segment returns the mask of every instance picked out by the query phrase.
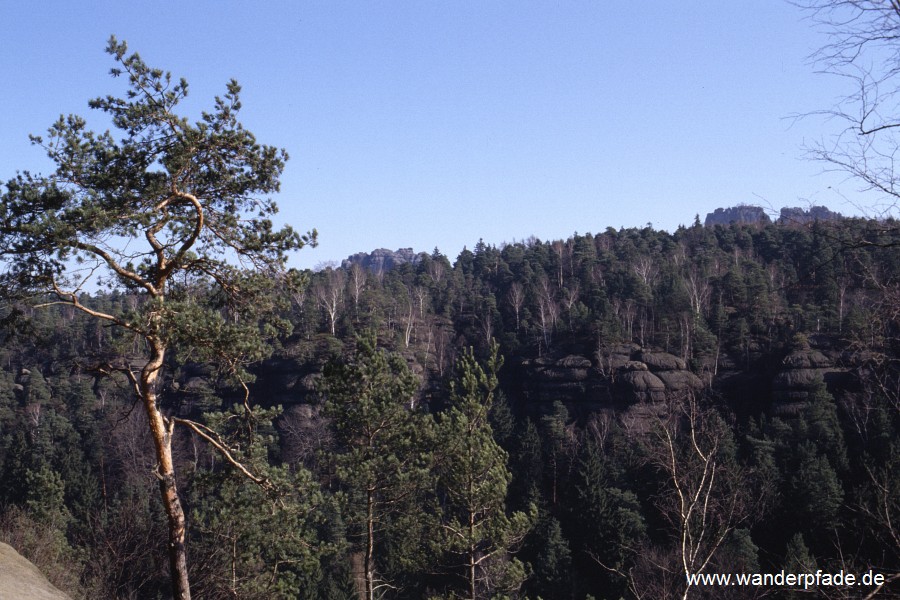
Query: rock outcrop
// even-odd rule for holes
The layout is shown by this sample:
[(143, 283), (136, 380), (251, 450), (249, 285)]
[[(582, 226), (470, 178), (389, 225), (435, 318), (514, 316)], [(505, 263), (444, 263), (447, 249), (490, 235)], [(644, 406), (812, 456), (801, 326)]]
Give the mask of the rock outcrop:
[(654, 403), (664, 401), (666, 394), (681, 393), (702, 388), (703, 382), (688, 369), (684, 360), (669, 353), (641, 351), (619, 369), (619, 382), (625, 393), (630, 395), (634, 401)]
[(36, 566), (22, 556), (12, 547), (0, 541), (0, 599), (19, 600), (71, 600), (70, 596), (65, 594), (52, 585)]
[(804, 209), (800, 207), (785, 207), (781, 209), (778, 222), (782, 223), (797, 224), (805, 224), (817, 221), (835, 221), (844, 218), (840, 213), (834, 212), (823, 206), (812, 206), (808, 209)]
[(647, 365), (638, 361), (631, 361), (620, 369), (618, 380), (620, 387), (635, 401), (641, 403), (657, 403), (665, 400), (666, 387), (663, 381), (649, 370)]
[(557, 359), (545, 357), (523, 361), (521, 366), (525, 376), (525, 388), (530, 398), (539, 403), (558, 400), (568, 403), (576, 404), (604, 402), (608, 397), (608, 384), (601, 378), (589, 359), (578, 355), (569, 355)]
[(373, 251), (369, 253), (361, 252), (350, 256), (341, 262), (341, 267), (346, 269), (350, 268), (353, 264), (358, 264), (362, 267), (372, 272), (384, 272), (401, 265), (409, 263), (414, 265), (421, 261), (421, 253), (414, 252), (412, 248), (403, 248), (393, 251), (381, 248)]
[(687, 368), (686, 363), (680, 358), (668, 353), (642, 351), (639, 345), (624, 344), (608, 348), (598, 356), (596, 363), (581, 355), (569, 355), (562, 357), (545, 357), (521, 361), (523, 387), (530, 401), (541, 404), (559, 400), (571, 405), (582, 406), (589, 411), (609, 407), (613, 404), (662, 403), (668, 394), (681, 393), (702, 388), (704, 382)]
[[(732, 223), (745, 224), (770, 224), (771, 220), (762, 207), (746, 205), (739, 205), (734, 207), (718, 208), (713, 213), (708, 213), (704, 223), (706, 227), (712, 227), (718, 225), (727, 226)], [(842, 219), (842, 215), (823, 206), (812, 206), (806, 209), (799, 207), (783, 207), (780, 211), (780, 215), (777, 221), (783, 224), (806, 224), (817, 221), (834, 221)]]
[(772, 222), (763, 208), (757, 206), (743, 205), (738, 206), (726, 208), (718, 208), (713, 212), (707, 214), (705, 221), (705, 227), (711, 227), (717, 225), (721, 225), (726, 226), (732, 223), (747, 224), (767, 224)]
[(691, 390), (700, 390), (703, 386), (703, 382), (694, 373), (689, 370), (684, 360), (671, 354), (665, 353), (653, 353), (643, 352), (640, 356), (640, 361), (647, 365), (648, 369), (662, 381), (667, 392), (672, 393), (685, 392)]
[(775, 376), (773, 382), (773, 391), (774, 409), (776, 414), (785, 415), (796, 414), (805, 407), (810, 396), (817, 389), (824, 384), (825, 378), (834, 368), (834, 362), (821, 352), (806, 346), (792, 352), (785, 357), (782, 362), (782, 368)]

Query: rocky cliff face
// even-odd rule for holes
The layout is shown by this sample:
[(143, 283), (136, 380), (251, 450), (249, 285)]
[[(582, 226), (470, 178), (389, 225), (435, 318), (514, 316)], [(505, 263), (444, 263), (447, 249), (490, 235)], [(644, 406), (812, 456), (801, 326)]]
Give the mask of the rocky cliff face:
[(765, 212), (763, 208), (756, 206), (740, 205), (735, 207), (723, 208), (718, 208), (713, 212), (707, 214), (705, 221), (705, 227), (711, 227), (717, 225), (721, 225), (726, 226), (732, 223), (761, 224), (767, 224), (772, 222)]
[(782, 415), (797, 413), (805, 407), (809, 397), (818, 387), (824, 383), (826, 374), (834, 367), (833, 362), (820, 351), (806, 347), (792, 352), (783, 359), (781, 369), (776, 375), (772, 383), (775, 412)]
[[(581, 418), (605, 411), (620, 411), (634, 421), (645, 421), (665, 408), (668, 399), (676, 399), (711, 386), (733, 399), (735, 411), (765, 409), (782, 416), (796, 414), (806, 406), (810, 395), (823, 384), (829, 389), (847, 389), (852, 383), (854, 370), (866, 365), (867, 357), (843, 352), (824, 336), (812, 346), (807, 343), (771, 360), (762, 360), (762, 353), (751, 350), (749, 356), (733, 357), (724, 352), (719, 357), (717, 364), (702, 372), (693, 372), (683, 359), (658, 348), (645, 348), (633, 343), (610, 345), (591, 356), (580, 354), (553, 354), (535, 358), (510, 358), (501, 375), (502, 386), (521, 408), (534, 415), (543, 414), (556, 401), (564, 402), (573, 418)], [(312, 439), (322, 426), (318, 408), (320, 400), (316, 385), (328, 354), (323, 347), (317, 354), (317, 358), (283, 355), (270, 358), (254, 369), (257, 379), (253, 386), (254, 397), (263, 405), (282, 405), (294, 428), (304, 429), (304, 439)], [(181, 374), (184, 380), (172, 384), (186, 396), (185, 403), (189, 403), (192, 391), (203, 388), (197, 382), (203, 376), (185, 368)], [(415, 371), (424, 376), (421, 366), (410, 358)], [(304, 456), (309, 452), (302, 448), (295, 451)], [(433, 381), (425, 385), (441, 385)]]
[(834, 212), (823, 206), (811, 206), (808, 210), (800, 207), (786, 207), (781, 209), (778, 221), (784, 223), (805, 224), (817, 221), (835, 221), (844, 218), (840, 213)]
[(871, 357), (852, 352), (839, 352), (825, 343), (821, 343), (816, 347), (806, 344), (802, 344), (789, 353), (781, 362), (779, 370), (772, 380), (773, 413), (783, 416), (797, 414), (807, 406), (812, 395), (823, 385), (829, 390), (854, 388), (858, 375), (857, 370), (866, 368)]
[(378, 249), (369, 253), (363, 252), (357, 253), (342, 261), (341, 267), (346, 269), (351, 267), (353, 264), (357, 264), (366, 269), (373, 272), (383, 272), (404, 264), (410, 263), (416, 265), (421, 259), (420, 253), (414, 252), (412, 248), (401, 248), (396, 251), (392, 251), (387, 249)]
[[(705, 227), (711, 227), (718, 225), (727, 226), (732, 223), (745, 224), (769, 224), (771, 220), (763, 208), (757, 206), (739, 205), (734, 207), (724, 208), (717, 208), (714, 212), (706, 214)], [(842, 215), (823, 206), (812, 206), (807, 209), (800, 207), (785, 207), (780, 210), (779, 223), (792, 224), (806, 224), (818, 221), (834, 221), (842, 219)]]
[(595, 361), (583, 356), (571, 355), (558, 358), (546, 357), (523, 361), (520, 366), (524, 391), (530, 403), (540, 406), (559, 400), (576, 407), (581, 407), (587, 412), (609, 407), (616, 403), (662, 403), (668, 393), (682, 393), (702, 388), (703, 382), (688, 369), (683, 360), (669, 353), (645, 351), (635, 344), (624, 344), (609, 349)]
[(600, 405), (607, 404), (609, 397), (609, 384), (588, 358), (576, 354), (562, 357), (544, 357), (522, 361), (520, 368), (524, 378), (521, 382), (525, 393), (531, 403), (548, 404), (556, 400), (571, 404), (583, 404)]

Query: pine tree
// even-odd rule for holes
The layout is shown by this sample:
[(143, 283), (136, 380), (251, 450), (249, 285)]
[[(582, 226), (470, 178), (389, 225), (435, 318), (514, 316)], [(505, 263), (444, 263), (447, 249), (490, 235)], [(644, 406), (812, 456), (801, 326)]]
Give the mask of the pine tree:
[(510, 554), (532, 526), (535, 513), (516, 512), (508, 516), (506, 507), (507, 489), (512, 478), (507, 466), (508, 454), (495, 442), (488, 416), (498, 383), (497, 372), (503, 364), (494, 341), (485, 369), (478, 364), (470, 347), (457, 362), (457, 376), (452, 386), (450, 408), (440, 415), (437, 429), (439, 485), (440, 495), (444, 500), (444, 520), (442, 524), (448, 553), (453, 558), (452, 564), (462, 564), (466, 579), (465, 596), (471, 600), (490, 597), (494, 591), (516, 590), (521, 584), (525, 574), (521, 564)]
[(534, 590), (538, 597), (559, 599), (572, 598), (572, 557), (569, 543), (564, 535), (559, 522), (554, 517), (547, 515), (539, 520), (526, 545), (522, 552), (529, 551), (533, 574), (529, 582), (529, 588)]
[(309, 472), (301, 467), (294, 469), (269, 464), (268, 454), (277, 448), (278, 441), (271, 423), (281, 409), (257, 410), (252, 429), (247, 427), (242, 407), (236, 405), (231, 412), (206, 415), (209, 423), (236, 451), (241, 463), (253, 469), (254, 473), (265, 476), (271, 487), (269, 491), (259, 486), (248, 486), (241, 475), (228, 467), (210, 472), (202, 471), (193, 480), (191, 501), (193, 530), (201, 534), (195, 542), (193, 555), (202, 557), (196, 594), (205, 598), (234, 597), (245, 599), (290, 599), (312, 596), (323, 576), (319, 564), (320, 558), (331, 550), (330, 545), (319, 543), (317, 537), (320, 515), (326, 511), (326, 500)]
[[(110, 73), (128, 80), (124, 97), (106, 96), (90, 101), (89, 107), (107, 114), (121, 137), (90, 131), (81, 116), (62, 117), (48, 129), (48, 138), (32, 137), (55, 165), (55, 172), (43, 178), (24, 171), (7, 182), (0, 207), (0, 253), (5, 271), (0, 278), (0, 288), (8, 295), (44, 297), (93, 318), (99, 335), (94, 351), (106, 352), (101, 335), (110, 327), (141, 339), (145, 353), (131, 363), (127, 354), (104, 356), (102, 370), (124, 373), (147, 416), (158, 464), (156, 474), (169, 527), (170, 570), (173, 596), (178, 600), (190, 599), (186, 544), (187, 523), (178, 490), (172, 441), (176, 424), (183, 424), (216, 447), (215, 437), (193, 423), (174, 416), (158, 392), (167, 358), (176, 349), (198, 361), (212, 359), (244, 386), (249, 378), (245, 365), (266, 355), (265, 337), (274, 334), (272, 314), (274, 291), (293, 282), (284, 273), (286, 254), (316, 240), (314, 232), (303, 237), (287, 227), (277, 231), (270, 220), (278, 207), (264, 195), (277, 192), (287, 153), (259, 143), (238, 121), (240, 86), (232, 79), (225, 94), (195, 124), (177, 113), (178, 106), (188, 93), (188, 83), (150, 66), (113, 36), (106, 49), (118, 65)], [(92, 308), (81, 293), (87, 285), (105, 285), (137, 294), (140, 301), (132, 311), (119, 306)], [(196, 302), (196, 291), (216, 297), (213, 307)]]
[[(356, 549), (362, 553), (363, 583), (366, 600), (372, 600), (380, 595), (379, 590), (391, 584), (383, 579), (378, 566), (383, 562), (379, 552), (389, 534), (404, 535), (390, 530), (392, 526), (403, 525), (401, 517), (406, 510), (414, 513), (421, 508), (418, 502), (429, 483), (431, 458), (427, 442), (430, 436), (430, 419), (412, 406), (419, 382), (402, 357), (378, 349), (373, 335), (357, 338), (356, 352), (349, 360), (331, 363), (326, 367), (322, 390), (326, 400), (325, 412), (332, 420), (337, 448), (330, 458), (340, 487), (339, 500)], [(415, 547), (417, 539), (406, 539), (406, 545)]]

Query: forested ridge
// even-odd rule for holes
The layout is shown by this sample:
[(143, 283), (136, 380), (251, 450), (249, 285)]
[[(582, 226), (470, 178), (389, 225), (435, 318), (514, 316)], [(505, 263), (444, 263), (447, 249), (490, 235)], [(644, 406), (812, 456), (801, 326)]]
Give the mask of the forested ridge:
[[(893, 220), (847, 218), (839, 220), (679, 227), (675, 232), (633, 228), (495, 246), (481, 242), (451, 258), (437, 251), (391, 269), (369, 270), (357, 264), (293, 274), (304, 285), (273, 287), (264, 296), (278, 328), (265, 328), (267, 348), (237, 358), (246, 377), (175, 335), (158, 384), (159, 409), (198, 425), (173, 430), (192, 585), (196, 598), (692, 598), (809, 597), (803, 590), (686, 586), (686, 573), (876, 571), (888, 582), (873, 597), (895, 597), (900, 571), (900, 230)], [(5, 303), (0, 358), (0, 537), (38, 564), (56, 585), (76, 598), (157, 598), (170, 594), (165, 524), (148, 427), (127, 371), (146, 362), (144, 338), (71, 307), (18, 299)], [(242, 327), (253, 317), (228, 305), (216, 290), (188, 277), (168, 283), (170, 295)], [(79, 296), (85, 308), (129, 320), (149, 301), (140, 291), (116, 287)], [(859, 588), (833, 587), (816, 591), (822, 597), (861, 598)], [(202, 324), (183, 319), (180, 325), (202, 336)]]

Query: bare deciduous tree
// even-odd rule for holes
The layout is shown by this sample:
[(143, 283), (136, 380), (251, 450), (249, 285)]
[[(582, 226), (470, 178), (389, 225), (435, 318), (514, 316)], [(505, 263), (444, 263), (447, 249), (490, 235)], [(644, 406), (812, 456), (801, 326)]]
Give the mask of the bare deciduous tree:
[(632, 268), (636, 274), (647, 287), (653, 288), (659, 275), (659, 269), (651, 255), (645, 255), (639, 257), (635, 262)]
[(445, 273), (445, 264), (440, 260), (432, 260), (428, 265), (428, 274), (434, 284), (437, 284), (441, 282)]
[(672, 545), (667, 551), (659, 548), (640, 553), (646, 559), (629, 575), (630, 586), (638, 597), (650, 597), (644, 587), (650, 583), (668, 582), (666, 593), (659, 597), (679, 597), (685, 600), (694, 596), (694, 589), (688, 582), (689, 576), (705, 572), (712, 563), (727, 537), (734, 529), (747, 521), (753, 512), (753, 495), (746, 487), (747, 473), (736, 463), (731, 430), (715, 410), (701, 406), (699, 399), (692, 394), (670, 398), (665, 414), (657, 417), (657, 425), (646, 434), (647, 450), (650, 462), (663, 474), (666, 483), (658, 499), (658, 506), (671, 527)]
[(367, 279), (367, 271), (358, 263), (353, 263), (350, 269), (350, 289), (354, 304), (354, 310), (357, 320), (359, 316), (359, 303), (362, 292), (365, 288)]
[(549, 349), (559, 312), (559, 308), (554, 296), (554, 292), (546, 277), (541, 277), (538, 283), (538, 288), (536, 292), (538, 305), (539, 326), (544, 349)]
[(701, 272), (697, 269), (692, 267), (685, 273), (682, 281), (690, 300), (691, 307), (695, 317), (699, 317), (707, 311), (712, 291), (709, 277)]
[(509, 302), (514, 311), (516, 320), (516, 331), (518, 332), (520, 325), (520, 312), (523, 306), (525, 298), (525, 294), (524, 289), (521, 284), (517, 282), (513, 282), (510, 287), (507, 296)]
[(336, 335), (336, 324), (341, 306), (343, 302), (343, 296), (346, 279), (346, 274), (342, 269), (328, 268), (325, 272), (324, 277), (320, 279), (314, 284), (313, 291), (319, 305), (326, 313), (329, 321), (330, 331), (332, 335)]
[(829, 38), (828, 43), (818, 50), (812, 57), (821, 72), (837, 76), (850, 85), (849, 91), (830, 108), (813, 113), (844, 126), (833, 137), (809, 148), (811, 158), (824, 162), (832, 170), (848, 173), (862, 184), (863, 190), (875, 192), (880, 198), (865, 211), (888, 217), (896, 209), (900, 191), (900, 176), (895, 164), (896, 151), (900, 144), (900, 115), (897, 110), (900, 93), (900, 4), (894, 0), (798, 0), (796, 4), (809, 12), (813, 21)]

